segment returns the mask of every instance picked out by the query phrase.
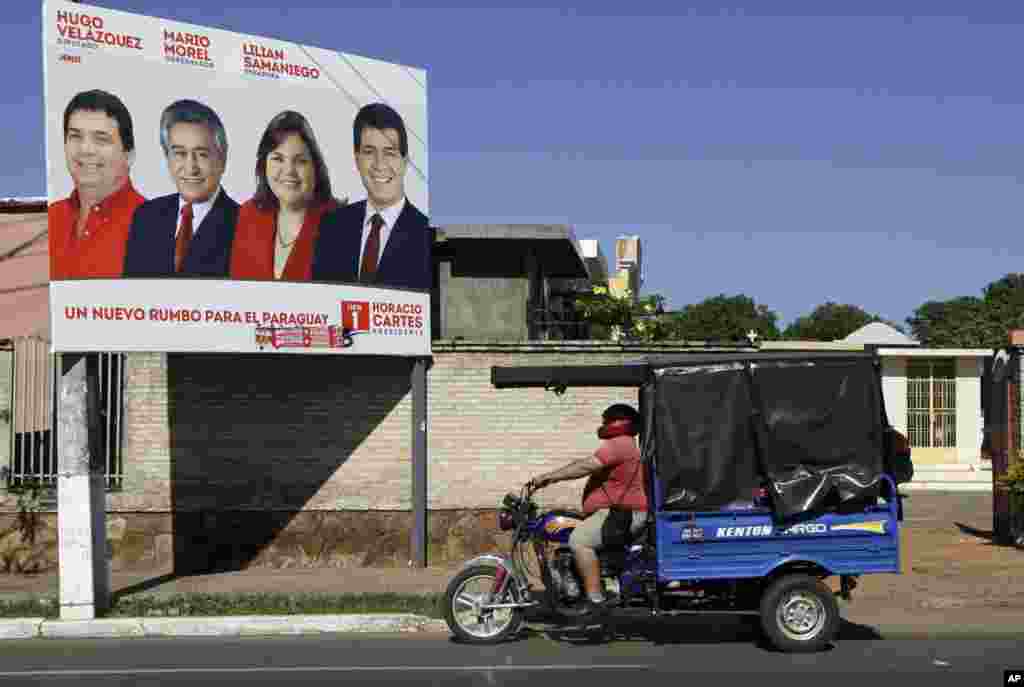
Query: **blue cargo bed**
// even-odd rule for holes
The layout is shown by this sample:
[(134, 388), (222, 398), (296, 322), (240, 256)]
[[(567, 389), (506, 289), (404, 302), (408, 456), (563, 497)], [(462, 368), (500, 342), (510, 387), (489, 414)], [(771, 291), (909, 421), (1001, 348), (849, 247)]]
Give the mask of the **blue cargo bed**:
[(695, 512), (663, 511), (656, 515), (656, 535), (659, 578), (666, 580), (690, 580), (764, 577), (780, 566), (798, 562), (811, 563), (835, 575), (857, 575), (869, 573), (898, 573), (900, 569), (899, 520), (896, 502), (869, 507), (866, 511), (849, 514), (827, 513), (792, 524), (780, 525), (774, 523), (769, 510)]

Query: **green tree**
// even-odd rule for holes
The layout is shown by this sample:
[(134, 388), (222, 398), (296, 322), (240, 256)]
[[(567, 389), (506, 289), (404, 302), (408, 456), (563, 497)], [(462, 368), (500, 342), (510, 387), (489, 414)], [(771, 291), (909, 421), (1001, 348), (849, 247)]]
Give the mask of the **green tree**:
[(858, 306), (846, 304), (838, 304), (830, 301), (816, 307), (810, 314), (798, 318), (785, 329), (782, 338), (795, 340), (833, 341), (842, 339), (870, 322), (883, 321), (879, 316), (868, 313)]
[(1008, 331), (1012, 329), (1024, 328), (1024, 273), (1011, 273), (998, 280), (989, 284), (984, 290), (984, 306), (986, 323), (985, 327), (984, 346), (995, 348), (1004, 346), (1007, 342)]
[(591, 324), (591, 334), (594, 339), (613, 340), (629, 338), (647, 341), (656, 341), (668, 339), (671, 333), (664, 311), (664, 297), (657, 294), (649, 295), (634, 301), (629, 290), (621, 296), (614, 295), (605, 287), (594, 286), (591, 293), (579, 295), (575, 299), (575, 307), (585, 321)]
[(777, 314), (764, 305), (759, 305), (751, 298), (742, 294), (731, 296), (720, 294), (697, 303), (688, 305), (670, 317), (671, 338), (679, 340), (694, 341), (731, 341), (743, 338), (753, 329), (761, 340), (778, 338)]
[(970, 296), (943, 301), (928, 301), (915, 310), (913, 316), (906, 320), (914, 338), (927, 347), (985, 347), (988, 325), (988, 320), (984, 300)]
[(998, 348), (1005, 345), (1008, 331), (1017, 328), (1024, 328), (1024, 273), (1011, 273), (985, 287), (982, 298), (968, 296), (942, 301), (929, 301), (921, 305), (907, 321), (915, 336), (923, 345), (934, 347), (965, 347)]

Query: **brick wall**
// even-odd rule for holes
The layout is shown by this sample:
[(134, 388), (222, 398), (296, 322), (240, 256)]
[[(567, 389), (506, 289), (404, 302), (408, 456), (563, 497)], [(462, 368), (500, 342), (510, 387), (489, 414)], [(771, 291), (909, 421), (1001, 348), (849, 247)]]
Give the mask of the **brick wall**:
[(168, 424), (167, 355), (155, 353), (126, 354), (125, 375), (125, 430), (123, 460), (123, 491), (109, 495), (108, 508), (114, 511), (171, 511), (170, 488), (170, 429)]
[[(171, 561), (181, 574), (264, 565), (404, 564), (407, 558), (411, 503), (411, 362), (403, 359), (359, 357), (128, 354), (126, 370), (124, 489), (107, 497), (115, 568), (157, 568)], [(452, 559), (495, 549), (493, 524), (481, 526), (505, 494), (537, 474), (590, 454), (596, 446), (600, 411), (615, 401), (637, 402), (635, 389), (569, 389), (563, 397), (540, 389), (496, 390), (490, 384), (491, 365), (610, 364), (669, 349), (578, 343), (472, 345), (437, 342), (428, 379), (428, 496), (431, 560)], [(55, 549), (29, 545), (0, 527), (0, 554), (11, 560), (10, 571), (40, 570), (55, 566)], [(578, 506), (584, 480), (549, 487), (541, 496), (542, 505)], [(7, 514), (17, 509), (12, 495), (6, 495), (0, 507)]]
[[(147, 511), (228, 509), (285, 510), (409, 510), (411, 475), (409, 361), (381, 358), (129, 354), (127, 367), (125, 489), (109, 497), (111, 511)], [(428, 504), (431, 509), (494, 508), (504, 493), (519, 486), (530, 477), (593, 452), (600, 410), (615, 401), (637, 402), (633, 389), (571, 389), (562, 397), (541, 389), (495, 390), (490, 383), (491, 365), (611, 364), (642, 355), (644, 349), (592, 344), (437, 345), (428, 378)], [(544, 496), (568, 505), (578, 502), (582, 482), (551, 487)]]
[(124, 493), (110, 496), (110, 510), (207, 510), (394, 509), (409, 507), (409, 361), (399, 359), (304, 356), (130, 355), (128, 364), (127, 423)]
[[(613, 402), (637, 403), (637, 390), (626, 388), (570, 388), (562, 397), (541, 389), (495, 389), (490, 382), (491, 365), (614, 364), (642, 356), (642, 349), (608, 345), (550, 344), (493, 346), (481, 345), (446, 345), (434, 343), (434, 364), (430, 371), (428, 391), (429, 425), (428, 508), (496, 508), (504, 493), (518, 488), (531, 477), (592, 453), (597, 445), (596, 431), (602, 410)], [(550, 486), (541, 495), (541, 503), (579, 506), (584, 480)]]
[[(411, 508), (410, 361), (369, 357), (178, 355), (132, 353), (126, 357), (124, 488), (107, 496), (109, 512), (148, 512), (230, 510), (407, 510)], [(435, 341), (433, 363), (428, 374), (428, 504), (430, 509), (492, 509), (506, 492), (517, 488), (532, 476), (593, 452), (600, 411), (615, 401), (637, 402), (635, 389), (574, 388), (562, 396), (540, 389), (495, 390), (489, 380), (492, 365), (611, 364), (673, 349), (580, 342), (504, 344), (462, 344)], [(552, 486), (542, 494), (542, 502), (578, 506), (583, 480)], [(4, 494), (0, 510), (11, 512), (15, 500)]]

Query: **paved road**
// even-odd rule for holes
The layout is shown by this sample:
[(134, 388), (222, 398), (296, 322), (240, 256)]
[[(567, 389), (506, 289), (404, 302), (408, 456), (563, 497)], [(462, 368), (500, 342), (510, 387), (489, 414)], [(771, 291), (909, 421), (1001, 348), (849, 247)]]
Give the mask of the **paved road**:
[(973, 685), (977, 687), (1002, 684), (1003, 668), (1024, 663), (1024, 641), (1017, 639), (886, 640), (862, 638), (847, 628), (834, 649), (816, 655), (784, 655), (760, 647), (741, 631), (710, 628), (703, 639), (686, 632), (683, 637), (653, 634), (609, 640), (579, 632), (551, 635), (532, 633), (520, 640), (492, 647), (458, 645), (443, 635), (375, 636), (318, 636), (314, 637), (98, 640), (0, 642), (0, 684), (82, 685), (303, 685), (350, 684), (409, 685), (571, 685), (630, 687), (712, 685), (812, 684), (809, 679), (830, 687), (841, 685)]

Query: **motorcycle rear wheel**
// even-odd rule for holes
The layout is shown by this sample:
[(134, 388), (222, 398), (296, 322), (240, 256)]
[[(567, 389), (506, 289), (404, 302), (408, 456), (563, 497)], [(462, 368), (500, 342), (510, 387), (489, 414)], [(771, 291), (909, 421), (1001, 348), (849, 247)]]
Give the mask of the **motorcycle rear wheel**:
[(760, 606), (761, 626), (770, 643), (783, 652), (798, 653), (823, 651), (837, 635), (841, 619), (834, 593), (820, 580), (807, 575), (791, 574), (776, 580), (764, 593)]
[(513, 603), (518, 601), (512, 590), (516, 584), (514, 579), (509, 580), (505, 591), (500, 598), (489, 598), (497, 579), (497, 568), (486, 565), (478, 565), (463, 570), (450, 581), (445, 594), (445, 619), (452, 633), (462, 641), (475, 644), (495, 644), (506, 640), (517, 632), (523, 622), (523, 608), (480, 609), (481, 605), (488, 603)]

